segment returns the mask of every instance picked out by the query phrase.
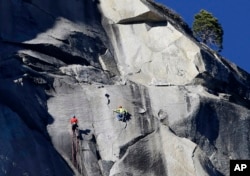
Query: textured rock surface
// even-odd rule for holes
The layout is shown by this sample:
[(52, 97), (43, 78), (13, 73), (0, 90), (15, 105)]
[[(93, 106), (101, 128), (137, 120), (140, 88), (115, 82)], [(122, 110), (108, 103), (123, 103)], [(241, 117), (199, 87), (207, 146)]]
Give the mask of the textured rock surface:
[[(229, 159), (250, 159), (249, 133), (250, 127), (250, 78), (249, 74), (242, 70), (202, 44), (196, 42), (189, 33), (183, 21), (164, 7), (147, 0), (125, 0), (121, 1), (109, 0), (76, 0), (56, 1), (24, 0), (14, 1), (0, 0), (0, 124), (2, 131), (0, 149), (0, 175), (52, 175), (123, 176), (198, 175), (229, 175)], [(125, 122), (117, 121), (113, 111), (119, 105), (123, 105), (131, 115)], [(80, 135), (78, 140), (74, 140), (69, 121), (74, 114), (79, 118)]]

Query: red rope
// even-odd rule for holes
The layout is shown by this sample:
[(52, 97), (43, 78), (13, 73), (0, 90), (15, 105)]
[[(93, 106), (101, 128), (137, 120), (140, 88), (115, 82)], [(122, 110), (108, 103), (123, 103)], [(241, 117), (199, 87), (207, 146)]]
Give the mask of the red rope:
[(77, 166), (76, 155), (76, 137), (74, 132), (73, 130), (72, 144), (72, 162), (75, 167)]

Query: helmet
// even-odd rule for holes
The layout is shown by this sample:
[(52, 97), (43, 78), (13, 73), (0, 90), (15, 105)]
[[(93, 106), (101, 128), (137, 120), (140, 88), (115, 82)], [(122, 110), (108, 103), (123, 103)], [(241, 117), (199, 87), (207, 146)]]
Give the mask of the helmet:
[(122, 108), (122, 106), (119, 106), (119, 108)]

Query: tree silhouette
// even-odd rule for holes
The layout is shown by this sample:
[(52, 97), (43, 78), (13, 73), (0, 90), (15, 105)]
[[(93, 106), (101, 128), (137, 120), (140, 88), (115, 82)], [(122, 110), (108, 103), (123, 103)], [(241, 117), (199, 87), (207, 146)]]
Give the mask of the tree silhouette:
[(196, 38), (202, 42), (206, 44), (210, 47), (220, 52), (223, 48), (222, 44), (223, 40), (223, 30), (220, 24), (216, 18), (210, 13), (205, 10), (202, 9), (199, 13), (194, 16), (194, 20), (192, 28), (193, 33)]

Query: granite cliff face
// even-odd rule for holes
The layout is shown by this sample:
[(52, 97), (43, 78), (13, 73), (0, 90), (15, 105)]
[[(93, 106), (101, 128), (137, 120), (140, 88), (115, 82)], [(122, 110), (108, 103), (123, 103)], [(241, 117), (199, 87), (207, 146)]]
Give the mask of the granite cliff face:
[[(120, 176), (168, 176), (185, 175), (191, 176), (220, 175), (229, 175), (229, 159), (250, 159), (250, 78), (249, 74), (194, 39), (189, 29), (179, 16), (166, 8), (149, 0), (66, 0), (62, 1), (38, 0), (0, 0), (0, 124), (1, 128), (0, 161), (1, 168), (0, 175), (49, 175)], [(74, 114), (79, 118), (80, 138), (73, 141), (69, 120)], [(131, 115), (125, 122), (117, 121), (113, 112), (119, 105), (123, 105)]]

